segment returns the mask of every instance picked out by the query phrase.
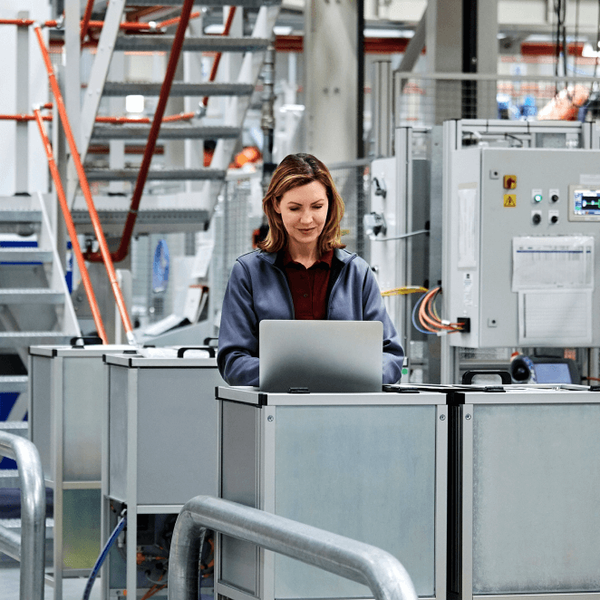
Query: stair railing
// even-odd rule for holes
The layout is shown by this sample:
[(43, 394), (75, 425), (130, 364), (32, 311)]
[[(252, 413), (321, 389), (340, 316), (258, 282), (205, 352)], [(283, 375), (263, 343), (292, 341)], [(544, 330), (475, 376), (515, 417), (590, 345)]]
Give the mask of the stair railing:
[[(82, 192), (84, 196), (91, 221), (99, 246), (101, 256), (108, 274), (109, 279), (118, 310), (124, 327), (128, 343), (132, 345), (136, 345), (133, 329), (120, 286), (108, 246), (94, 202), (68, 118), (63, 98), (54, 71), (47, 48), (44, 41), (40, 24), (34, 24), (34, 31), (37, 38), (48, 75), (49, 82), (67, 141), (74, 162)], [(190, 5), (192, 0), (186, 0)]]
[(168, 582), (169, 600), (194, 600), (198, 598), (198, 559), (201, 539), (206, 528), (249, 542), (368, 586), (377, 600), (417, 600), (417, 595), (409, 575), (401, 563), (389, 553), (373, 546), (259, 510), (225, 500), (207, 496), (197, 496), (185, 504), (176, 521), (170, 549)]
[(54, 159), (52, 147), (44, 126), (39, 107), (34, 107), (34, 114), (40, 133), (46, 154), (51, 174), (55, 187), (60, 206), (80, 273), (98, 335), (102, 339), (103, 343), (107, 345), (108, 341), (97, 300), (91, 282), (88, 270), (80, 247), (74, 222), (70, 212), (58, 168)]
[(45, 533), (45, 522), (46, 502), (44, 478), (38, 450), (32, 442), (16, 435), (0, 431), (0, 455), (16, 460), (20, 479), (21, 499), (21, 536), (0, 525), (0, 551), (20, 562), (20, 600), (44, 600)]

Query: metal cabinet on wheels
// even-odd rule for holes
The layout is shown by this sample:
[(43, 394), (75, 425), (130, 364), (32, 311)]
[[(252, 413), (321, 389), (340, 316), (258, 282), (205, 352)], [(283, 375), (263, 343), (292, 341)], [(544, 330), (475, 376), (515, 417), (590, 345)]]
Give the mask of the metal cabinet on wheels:
[(70, 346), (32, 346), (29, 350), (30, 393), (28, 406), (30, 438), (39, 450), (47, 486), (53, 490), (54, 525), (53, 530), (53, 573), (46, 578), (54, 588), (54, 597), (58, 600), (62, 598), (62, 578), (86, 576), (93, 566), (100, 549), (101, 427), (101, 418), (106, 400), (103, 354), (108, 351), (122, 352), (130, 347), (119, 345), (75, 345)]
[(480, 390), (451, 393), (450, 419), (449, 532), (449, 597), (458, 600), (483, 600), (491, 597), (502, 600), (568, 600), (600, 598), (600, 571), (598, 567), (600, 552), (600, 393), (586, 388), (574, 389), (558, 386), (552, 389), (508, 387), (491, 392)]
[(137, 593), (150, 594), (154, 597), (166, 596), (168, 545), (176, 517), (185, 502), (200, 494), (216, 496), (218, 491), (218, 404), (215, 399), (215, 387), (223, 383), (216, 366), (216, 358), (189, 357), (183, 354), (189, 349), (181, 348), (170, 357), (152, 355), (150, 348), (145, 354), (105, 355), (108, 372), (108, 399), (104, 421), (107, 425), (103, 441), (102, 482), (102, 524), (103, 540), (107, 541), (123, 509), (127, 510), (127, 527), (109, 553), (102, 577), (102, 596), (105, 600), (116, 598), (138, 598)]
[[(398, 558), (408, 570), (420, 597), (445, 600), (446, 560), (447, 407), (445, 394), (411, 389), (405, 393), (327, 394), (261, 393), (254, 388), (217, 388), (221, 408), (221, 497), (257, 508), (380, 547)], [(231, 538), (222, 537), (220, 551), (221, 560), (216, 576), (215, 593), (236, 600), (285, 600), (297, 598), (362, 598), (372, 596), (366, 587)]]

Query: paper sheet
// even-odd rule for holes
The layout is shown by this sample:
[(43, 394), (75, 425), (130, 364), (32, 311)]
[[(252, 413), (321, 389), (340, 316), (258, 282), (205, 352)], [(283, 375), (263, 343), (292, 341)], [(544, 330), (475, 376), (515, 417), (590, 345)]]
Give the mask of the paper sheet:
[(537, 289), (551, 290), (558, 289), (593, 289), (594, 255), (594, 238), (590, 236), (528, 236), (513, 238), (513, 267), (512, 292)]
[(592, 289), (570, 290), (563, 289), (550, 291), (540, 290), (520, 291), (518, 296), (519, 328), (519, 344), (524, 345), (555, 345), (558, 339), (565, 345), (592, 345)]

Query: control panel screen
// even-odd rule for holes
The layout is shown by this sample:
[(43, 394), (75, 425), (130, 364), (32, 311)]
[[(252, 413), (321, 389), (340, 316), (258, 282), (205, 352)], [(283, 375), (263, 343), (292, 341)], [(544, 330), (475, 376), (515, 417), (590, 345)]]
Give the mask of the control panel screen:
[(574, 221), (600, 221), (600, 188), (596, 188), (572, 185), (570, 188), (570, 209), (569, 220)]
[(535, 363), (534, 367), (537, 383), (560, 383), (569, 384), (573, 383), (568, 363)]

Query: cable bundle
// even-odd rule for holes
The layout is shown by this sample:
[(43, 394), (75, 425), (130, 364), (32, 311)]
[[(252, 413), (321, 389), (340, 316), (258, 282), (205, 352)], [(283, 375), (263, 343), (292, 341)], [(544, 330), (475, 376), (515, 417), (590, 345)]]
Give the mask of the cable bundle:
[(415, 328), (422, 333), (429, 335), (445, 335), (451, 333), (461, 332), (463, 329), (463, 325), (459, 323), (454, 323), (440, 318), (435, 304), (437, 297), (441, 292), (441, 287), (437, 287), (429, 291), (419, 298), (412, 311), (412, 321)]

